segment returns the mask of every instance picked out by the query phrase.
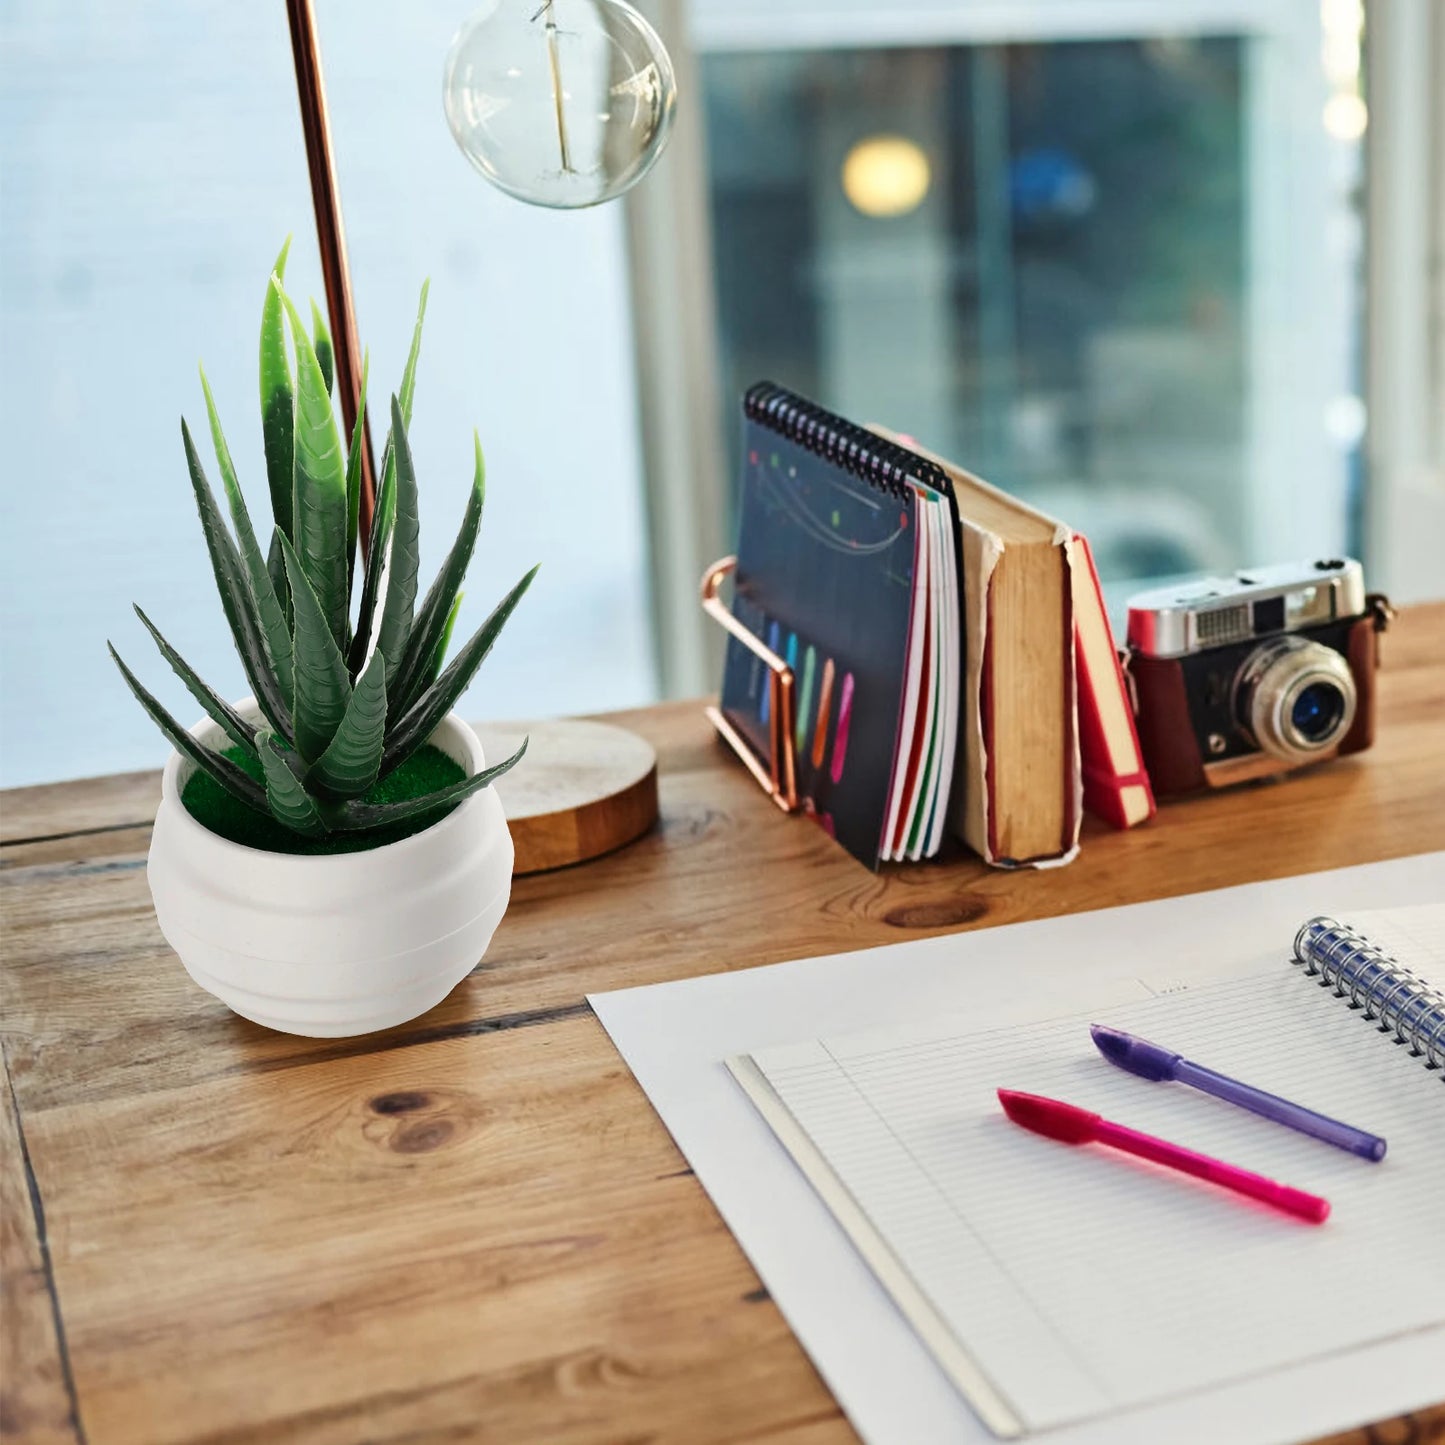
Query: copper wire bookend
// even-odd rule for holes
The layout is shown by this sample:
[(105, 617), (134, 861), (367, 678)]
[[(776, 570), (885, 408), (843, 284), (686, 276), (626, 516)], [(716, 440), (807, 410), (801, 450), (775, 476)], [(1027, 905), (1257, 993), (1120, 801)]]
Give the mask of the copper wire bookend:
[(789, 814), (798, 810), (794, 717), (795, 707), (795, 675), (786, 661), (735, 619), (717, 595), (724, 579), (736, 570), (737, 558), (731, 555), (713, 564), (705, 573), (700, 587), (703, 610), (769, 668), (769, 723), (770, 756), (765, 761), (715, 705), (704, 709), (710, 722), (780, 809)]

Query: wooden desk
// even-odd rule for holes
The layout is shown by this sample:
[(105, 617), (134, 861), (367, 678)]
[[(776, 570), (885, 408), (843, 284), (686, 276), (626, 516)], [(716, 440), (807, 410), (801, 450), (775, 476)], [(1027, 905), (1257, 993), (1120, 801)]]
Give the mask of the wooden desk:
[[(1445, 848), (1445, 605), (1410, 611), (1385, 639), (1380, 744), (1371, 752), (1280, 784), (1177, 804), (1133, 834), (1088, 827), (1081, 859), (1060, 872), (1004, 874), (966, 859), (871, 876), (809, 824), (781, 817), (713, 738), (694, 705), (669, 705), (625, 717), (660, 750), (662, 825), (636, 846), (583, 868), (521, 880), (490, 954), (444, 1005), (410, 1026), (364, 1039), (324, 1042), (270, 1034), (235, 1017), (190, 982), (157, 933), (143, 871), (159, 775), (139, 774), (0, 794), (5, 940), (4, 1354), (0, 1433), (18, 1442), (220, 1442), (750, 1440), (813, 1445), (853, 1438), (831, 1398), (584, 1002), (584, 993)], [(1349, 1441), (1445, 1441), (1445, 1405)]]

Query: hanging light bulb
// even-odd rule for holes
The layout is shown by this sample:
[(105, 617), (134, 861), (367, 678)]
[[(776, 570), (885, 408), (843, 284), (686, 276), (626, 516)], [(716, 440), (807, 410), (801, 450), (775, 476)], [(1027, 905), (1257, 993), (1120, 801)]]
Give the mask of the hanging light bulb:
[(621, 0), (491, 0), (455, 35), (445, 67), (444, 100), (449, 125), (460, 148), (488, 180), (517, 199), (554, 208), (585, 208), (620, 196), (644, 175), (664, 149), (676, 106), (676, 84), (670, 59), (657, 33), (637, 11)]

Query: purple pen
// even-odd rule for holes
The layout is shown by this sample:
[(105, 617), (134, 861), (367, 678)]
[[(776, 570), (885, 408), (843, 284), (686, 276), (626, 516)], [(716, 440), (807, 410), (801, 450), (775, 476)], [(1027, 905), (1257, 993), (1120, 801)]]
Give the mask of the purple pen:
[(1096, 1024), (1091, 1026), (1091, 1037), (1105, 1058), (1118, 1067), (1151, 1081), (1178, 1081), (1376, 1163), (1384, 1157), (1387, 1145), (1383, 1138), (1353, 1127), (1192, 1062), (1178, 1054), (1123, 1031)]

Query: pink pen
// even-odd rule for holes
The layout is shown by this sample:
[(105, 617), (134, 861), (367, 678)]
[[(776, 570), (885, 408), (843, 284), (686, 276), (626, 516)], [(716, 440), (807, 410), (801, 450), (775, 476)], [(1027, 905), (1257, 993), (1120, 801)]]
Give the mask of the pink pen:
[(1101, 1143), (1236, 1191), (1314, 1224), (1324, 1223), (1331, 1209), (1327, 1200), (1203, 1154), (1107, 1120), (1100, 1115), (1054, 1099), (1023, 1092), (999, 1089), (998, 1096), (1008, 1117), (1021, 1126), (1058, 1141), (1072, 1144)]
[(838, 712), (838, 718), (831, 756), (830, 772), (832, 781), (836, 784), (841, 782), (846, 760), (852, 714), (855, 686), (854, 674), (850, 671), (845, 675), (842, 686)]

